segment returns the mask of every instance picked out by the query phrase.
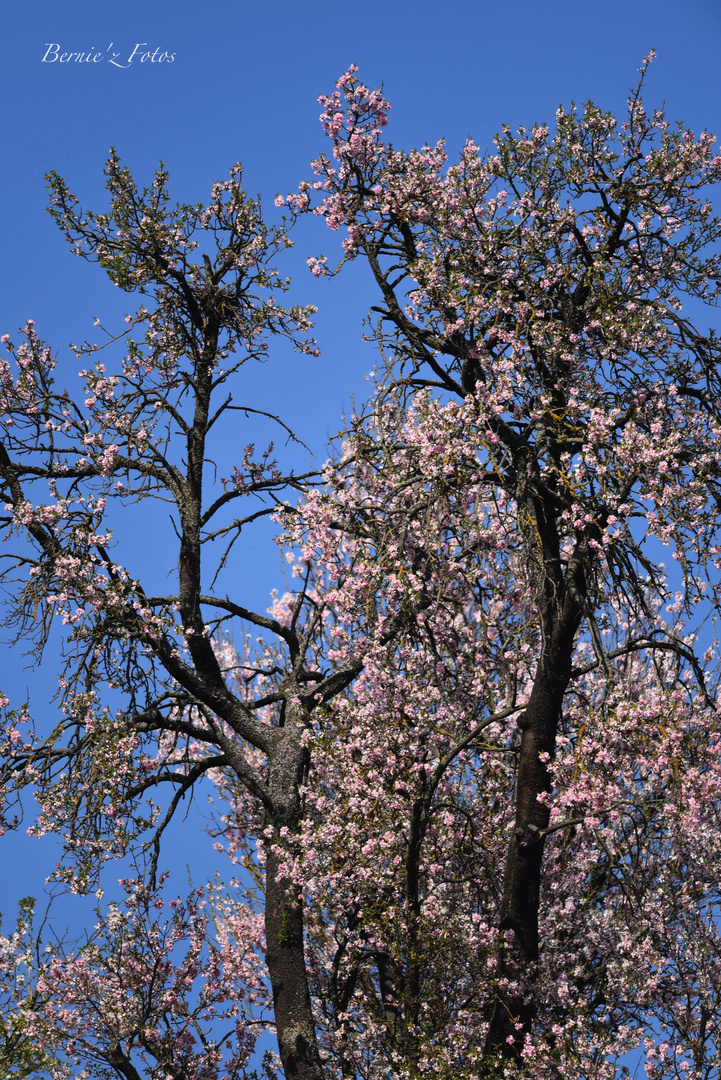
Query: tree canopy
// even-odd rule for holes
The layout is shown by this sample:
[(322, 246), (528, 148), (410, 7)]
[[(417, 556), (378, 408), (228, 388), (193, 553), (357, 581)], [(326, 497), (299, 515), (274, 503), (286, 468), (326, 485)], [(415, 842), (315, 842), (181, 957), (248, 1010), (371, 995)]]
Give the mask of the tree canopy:
[[(57, 832), (66, 856), (55, 875), (75, 891), (95, 889), (107, 860), (134, 852), (140, 870), (77, 947), (52, 943), (32, 964), (32, 992), (8, 992), (6, 1058), (20, 1077), (31, 1046), (53, 1062), (54, 1076), (418, 1080), (419, 1077), (617, 1079), (625, 1054), (641, 1046), (650, 1077), (718, 1078), (720, 999), (721, 729), (714, 623), (721, 597), (720, 343), (706, 322), (721, 293), (720, 224), (709, 194), (721, 178), (712, 138), (647, 112), (640, 97), (647, 63), (621, 123), (595, 106), (556, 113), (556, 127), (503, 130), (490, 154), (469, 141), (450, 165), (443, 144), (403, 153), (383, 141), (390, 105), (351, 70), (320, 100), (332, 151), (313, 162), (315, 178), (275, 203), (288, 214), (277, 227), (264, 223), (259, 203), (242, 192), (240, 167), (213, 187), (209, 205), (171, 205), (162, 166), (150, 187), (141, 190), (114, 152), (106, 165), (110, 210), (85, 213), (63, 179), (50, 173), (51, 213), (80, 257), (96, 263), (142, 304), (100, 362), (94, 343), (76, 349), (85, 364), (80, 393), (55, 385), (53, 354), (28, 323), (2, 363), (0, 469), (11, 624), (40, 654), (58, 620), (66, 629), (58, 721), (53, 727), (3, 698), (6, 715), (0, 758), (5, 828), (16, 826), (22, 792), (31, 788), (42, 808), (32, 830)], [(283, 307), (287, 279), (276, 269), (300, 215), (322, 216), (344, 242), (336, 271), (324, 255), (307, 260), (315, 277), (341, 272), (347, 260), (364, 259), (378, 291), (371, 317), (380, 360), (372, 397), (351, 418), (318, 471), (285, 469), (271, 446), (261, 452), (238, 431), (252, 412), (243, 399), (244, 367), (270, 357), (279, 337), (313, 356), (312, 307)], [(217, 840), (237, 868), (234, 881), (169, 899), (162, 869), (162, 832), (203, 784), (214, 793)], [(171, 512), (174, 571), (166, 593), (149, 588), (112, 538), (113, 520), (135, 501)], [(239, 539), (260, 516), (277, 521), (291, 582), (265, 613), (244, 599), (247, 577)], [(27, 965), (27, 941), (3, 939), (6, 980)], [(271, 1027), (279, 1046), (261, 1065), (252, 1063), (257, 1033)], [(285, 439), (294, 418), (275, 416), (271, 383), (263, 416)]]

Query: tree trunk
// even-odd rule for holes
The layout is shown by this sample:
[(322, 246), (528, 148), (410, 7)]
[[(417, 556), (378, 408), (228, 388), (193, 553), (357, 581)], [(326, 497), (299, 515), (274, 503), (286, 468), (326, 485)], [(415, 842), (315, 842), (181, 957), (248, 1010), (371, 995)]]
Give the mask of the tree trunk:
[(537, 1008), (528, 985), (539, 951), (539, 914), (541, 871), (545, 839), (543, 832), (549, 824), (550, 808), (537, 797), (552, 790), (549, 770), (541, 755), (548, 755), (548, 761), (553, 760), (565, 691), (570, 683), (575, 636), (582, 616), (580, 602), (567, 596), (562, 608), (555, 603), (547, 604), (542, 614), (543, 642), (538, 668), (527, 707), (516, 721), (522, 733), (519, 751), (514, 831), (507, 851), (499, 925), (501, 933), (499, 973), (501, 977), (526, 983), (526, 992), (501, 992), (494, 1008), (486, 1045), (487, 1053), (497, 1057), (518, 1059)]
[(272, 988), (278, 1045), (286, 1080), (323, 1080), (324, 1073), (317, 1044), (305, 961), (302, 902), (296, 885), (280, 871), (284, 842), (279, 833), (284, 825), (291, 836), (296, 832), (300, 813), (299, 786), (303, 775), (304, 755), (294, 727), (281, 729), (269, 762), (269, 788), (275, 809), (273, 842), (267, 846), (265, 908), (266, 960)]

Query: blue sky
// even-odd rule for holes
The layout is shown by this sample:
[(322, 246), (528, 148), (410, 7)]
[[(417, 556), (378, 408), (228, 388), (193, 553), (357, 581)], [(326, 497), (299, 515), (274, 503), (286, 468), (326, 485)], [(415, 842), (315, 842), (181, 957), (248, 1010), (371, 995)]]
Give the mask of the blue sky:
[[(66, 343), (92, 336), (93, 315), (111, 329), (133, 305), (132, 298), (119, 294), (98, 269), (73, 258), (47, 212), (44, 173), (51, 168), (62, 174), (87, 208), (103, 208), (102, 165), (112, 144), (143, 183), (162, 157), (170, 170), (172, 195), (180, 201), (199, 201), (236, 160), (244, 161), (247, 190), (261, 193), (272, 215), (272, 196), (292, 190), (309, 174), (308, 163), (322, 148), (317, 99), (353, 61), (365, 82), (383, 86), (393, 106), (387, 138), (404, 149), (445, 136), (451, 157), (469, 135), (485, 148), (504, 121), (514, 126), (552, 119), (558, 105), (591, 98), (604, 108), (621, 111), (643, 56), (654, 46), (659, 54), (648, 77), (647, 104), (666, 103), (671, 118), (721, 133), (721, 3), (713, 0), (607, 0), (517, 0), (512, 5), (478, 0), (445, 0), (441, 3), (369, 0), (345, 4), (219, 0), (208, 6), (181, 0), (128, 0), (124, 3), (34, 0), (3, 6), (2, 31), (3, 156), (0, 165), (0, 232), (3, 244), (0, 332), (12, 332), (29, 317), (58, 353), (62, 381), (71, 386), (77, 364)], [(373, 348), (361, 342), (361, 323), (372, 297), (360, 264), (339, 281), (316, 282), (303, 267), (308, 254), (333, 253), (333, 240), (318, 221), (300, 231), (294, 258), (297, 300), (318, 304), (319, 361), (281, 354), (272, 370), (262, 370), (248, 392), (292, 419), (318, 455), (340, 424), (343, 405), (364, 394), (364, 374), (374, 366)], [(26, 868), (0, 888), (0, 908), (8, 912), (15, 898), (42, 882), (47, 846), (20, 837), (3, 841)], [(44, 700), (56, 676), (51, 657), (45, 672), (21, 672), (15, 652), (0, 666), (0, 687), (21, 695), (28, 686), (38, 702)], [(278, 555), (257, 546), (245, 587), (256, 604), (279, 582)], [(60, 62), (51, 58), (70, 51), (101, 55), (96, 63)]]

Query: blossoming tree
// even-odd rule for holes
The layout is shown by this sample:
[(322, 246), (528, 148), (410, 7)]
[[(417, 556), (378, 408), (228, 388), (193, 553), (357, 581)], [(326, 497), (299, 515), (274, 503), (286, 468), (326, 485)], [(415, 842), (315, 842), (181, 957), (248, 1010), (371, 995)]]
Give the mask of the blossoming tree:
[[(644, 1042), (652, 1075), (671, 1075), (682, 1066), (696, 1076), (715, 1076), (718, 1065), (718, 916), (719, 724), (715, 710), (716, 674), (697, 671), (693, 642), (673, 611), (653, 618), (621, 611), (613, 594), (598, 619), (617, 620), (598, 657), (590, 635), (580, 635), (552, 753), (540, 751), (548, 785), (536, 797), (545, 822), (527, 836), (518, 827), (516, 803), (525, 734), (543, 640), (516, 503), (501, 494), (489, 501), (474, 403), (436, 402), (423, 393), (403, 411), (385, 398), (357, 443), (352, 462), (330, 473), (332, 495), (313, 495), (295, 525), (306, 556), (332, 568), (342, 528), (345, 559), (354, 558), (353, 577), (344, 577), (341, 559), (332, 594), (336, 622), (328, 626), (329, 650), (342, 662), (369, 630), (424, 595), (435, 598), (403, 633), (369, 653), (351, 698), (340, 698), (314, 717), (307, 739), (314, 768), (305, 789), (305, 812), (291, 876), (302, 885), (308, 912), (308, 951), (325, 1053), (341, 1076), (457, 1076), (617, 1077), (623, 1055)], [(536, 914), (537, 954), (521, 956), (516, 928), (503, 921), (509, 844), (543, 843)], [(517, 1008), (505, 1047), (491, 1040), (498, 1007)], [(233, 817), (228, 822), (231, 853), (235, 848)], [(379, 528), (381, 513), (394, 528)]]
[(0, 940), (3, 950), (3, 976), (7, 987), (5, 1039), (0, 1051), (2, 1074), (15, 1080), (47, 1073), (58, 1079), (79, 1075), (103, 1080), (121, 1076), (129, 1080), (170, 1076), (187, 1080), (248, 1077), (247, 1063), (257, 1038), (259, 1016), (268, 997), (257, 947), (262, 937), (262, 918), (228, 902), (215, 888), (193, 890), (185, 900), (164, 898), (162, 878), (156, 889), (130, 879), (122, 881), (123, 901), (109, 903), (105, 911), (96, 910), (96, 923), (85, 939), (73, 944), (51, 941), (39, 951), (27, 900), (15, 935)]
[[(68, 627), (61, 693), (62, 718), (51, 734), (29, 735), (15, 712), (7, 724), (3, 752), (7, 824), (12, 822), (12, 792), (34, 784), (42, 810), (33, 831), (59, 830), (69, 857), (56, 873), (76, 889), (88, 888), (104, 858), (124, 852), (149, 827), (158, 838), (196, 781), (226, 767), (244, 779), (269, 838), (265, 880), (266, 952), (283, 1063), (288, 1076), (320, 1076), (303, 955), (302, 915), (292, 882), (278, 875), (278, 837), (295, 831), (300, 811), (299, 785), (307, 763), (301, 740), (305, 698), (347, 685), (358, 665), (324, 676), (308, 667), (308, 641), (265, 614), (254, 614), (218, 585), (240, 532), (312, 481), (311, 474), (282, 473), (270, 448), (256, 454), (252, 443), (222, 465), (227, 479), (213, 485), (211, 455), (232, 444), (241, 419), (259, 412), (232, 393), (244, 366), (266, 358), (269, 336), (285, 337), (307, 354), (316, 349), (306, 336), (313, 309), (283, 308), (277, 299), (287, 286), (272, 262), (290, 243), (285, 230), (265, 227), (257, 204), (243, 194), (238, 166), (227, 182), (215, 184), (209, 205), (170, 207), (166, 172), (159, 170), (151, 187), (141, 192), (114, 153), (106, 168), (111, 207), (106, 214), (84, 214), (61, 178), (51, 174), (52, 212), (79, 256), (99, 263), (119, 287), (148, 299), (129, 320), (123, 363), (114, 372), (98, 360), (94, 344), (77, 347), (78, 355), (90, 357), (79, 401), (53, 383), (54, 357), (28, 323), (18, 348), (4, 338), (17, 369), (2, 361), (2, 442), (0, 457), (6, 540), (5, 580), (17, 588), (14, 616), (20, 637), (43, 647), (53, 618)], [(112, 550), (107, 521), (114, 511), (141, 500), (171, 507), (173, 532), (163, 542), (175, 546), (176, 578), (171, 594), (151, 594)], [(255, 695), (252, 676), (241, 693), (232, 691), (213, 642), (219, 626), (235, 617), (272, 634), (287, 653), (282, 683)], [(172, 793), (161, 808), (143, 801), (168, 787)], [(120, 694), (120, 712), (110, 708), (100, 689)], [(268, 412), (261, 414), (286, 437), (291, 429)], [(211, 567), (204, 554), (213, 543), (222, 551)], [(281, 705), (272, 726), (262, 710)], [(158, 848), (148, 873), (155, 878)], [(18, 533), (30, 543), (12, 544)]]
[[(290, 242), (284, 229), (269, 229), (233, 174), (205, 207), (169, 207), (165, 173), (142, 193), (114, 155), (108, 164), (109, 214), (84, 214), (62, 180), (52, 176), (53, 212), (79, 255), (98, 262), (120, 287), (148, 298), (131, 321), (119, 369), (90, 361), (79, 400), (53, 384), (53, 357), (29, 324), (3, 371), (0, 462), (18, 633), (42, 646), (56, 617), (68, 628), (59, 723), (50, 734), (33, 731), (28, 713), (7, 712), (2, 753), (5, 826), (14, 825), (13, 797), (32, 785), (42, 809), (34, 830), (60, 832), (67, 851), (57, 875), (77, 889), (89, 889), (106, 859), (146, 844), (149, 877), (102, 920), (82, 951), (41, 961), (38, 994), (14, 1006), (44, 1052), (125, 1077), (243, 1076), (265, 996), (272, 1008), (283, 1073), (290, 1078), (617, 1077), (623, 1053), (643, 1043), (651, 1076), (717, 1077), (721, 1002), (718, 937), (721, 767), (713, 632), (703, 620), (719, 607), (719, 344), (695, 325), (719, 296), (719, 232), (706, 192), (721, 176), (711, 141), (644, 112), (638, 88), (622, 126), (593, 106), (558, 114), (556, 130), (504, 131), (490, 157), (469, 143), (451, 167), (441, 146), (403, 154), (381, 141), (389, 104), (349, 71), (322, 108), (334, 155), (314, 162), (318, 180), (287, 199), (294, 214), (313, 209), (344, 235), (344, 259), (366, 258), (379, 290), (377, 340), (388, 365), (323, 478), (285, 470), (249, 445), (232, 460), (243, 365), (263, 356), (273, 334), (308, 350), (309, 309), (283, 309), (272, 260)], [(215, 894), (215, 936), (191, 896), (164, 922), (153, 915), (160, 837), (187, 794), (204, 781), (218, 794), (218, 840), (261, 888), (265, 940), (261, 942), (251, 899)], [(112, 513), (136, 500), (159, 499), (172, 510), (178, 570), (169, 592), (148, 589), (111, 542)], [(285, 533), (292, 587), (262, 614), (243, 603), (242, 573), (229, 574), (241, 530), (273, 511)], [(167, 941), (189, 951), (188, 985), (162, 951)], [(225, 1039), (215, 1035), (218, 1011), (236, 1026)], [(213, 960), (205, 981), (197, 959), (206, 947)], [(228, 632), (240, 620), (261, 641)], [(670, 571), (658, 559), (664, 544), (676, 559)], [(314, 274), (328, 273), (326, 258), (310, 259)], [(263, 948), (270, 990), (255, 956)], [(225, 1011), (235, 984), (239, 1012)]]
[[(681, 305), (717, 305), (721, 280), (718, 246), (721, 222), (713, 213), (707, 192), (721, 177), (721, 157), (714, 155), (712, 137), (672, 126), (660, 110), (648, 115), (640, 97), (648, 58), (622, 124), (593, 105), (557, 111), (555, 133), (543, 126), (498, 135), (494, 154), (484, 155), (469, 140), (457, 164), (448, 165), (443, 144), (404, 154), (382, 141), (389, 103), (358, 81), (354, 68), (341, 78), (333, 95), (321, 99), (323, 125), (334, 151), (313, 163), (318, 180), (287, 200), (299, 213), (312, 207), (334, 231), (344, 227), (344, 260), (364, 258), (379, 289), (376, 338), (388, 362), (387, 385), (404, 404), (429, 392), (462, 402), (473, 455), (459, 471), (441, 439), (433, 447), (454, 482), (479, 484), (470, 506), (503, 506), (524, 558), (536, 644), (533, 672), (519, 727), (514, 824), (506, 844), (498, 928), (508, 935), (497, 956), (509, 988), (499, 993), (486, 1036), (487, 1051), (518, 1059), (539, 1002), (522, 984), (522, 973), (538, 962), (542, 872), (556, 754), (565, 705), (574, 690), (575, 652), (582, 629), (593, 646), (597, 663), (613, 687), (618, 665), (637, 650), (682, 655), (704, 694), (703, 672), (677, 631), (659, 623), (659, 609), (678, 588), (673, 607), (697, 625), (700, 608), (718, 606), (721, 411), (718, 343), (713, 331), (699, 331)], [(658, 543), (669, 547), (680, 571), (671, 576), (657, 560)], [(327, 258), (310, 260), (314, 274), (328, 273)], [(477, 549), (468, 546), (461, 561), (473, 566)]]

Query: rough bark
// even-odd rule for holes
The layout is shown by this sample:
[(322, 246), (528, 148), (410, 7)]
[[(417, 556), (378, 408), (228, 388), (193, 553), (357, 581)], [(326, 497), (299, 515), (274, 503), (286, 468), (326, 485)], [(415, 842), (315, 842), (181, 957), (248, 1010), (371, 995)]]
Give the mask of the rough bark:
[[(504, 937), (500, 947), (500, 975), (513, 980), (527, 980), (539, 955), (539, 916), (541, 876), (546, 829), (549, 823), (550, 809), (541, 797), (552, 788), (547, 762), (554, 758), (564, 696), (571, 679), (574, 642), (583, 614), (583, 599), (586, 589), (583, 572), (583, 551), (577, 551), (565, 573), (561, 573), (557, 536), (546, 518), (546, 527), (537, 531), (544, 545), (544, 573), (540, 585), (538, 603), (542, 632), (542, 644), (537, 671), (527, 706), (516, 722), (522, 734), (519, 748), (514, 829), (507, 849), (500, 909), (499, 928)], [(518, 1058), (536, 1010), (532, 994), (500, 993), (494, 1009), (487, 1038), (487, 1053), (504, 1058)]]
[(322, 1080), (324, 1074), (316, 1038), (304, 951), (303, 915), (302, 900), (294, 883), (282, 873), (283, 847), (287, 841), (281, 837), (280, 830), (285, 826), (291, 836), (297, 828), (300, 814), (299, 786), (304, 772), (304, 753), (294, 727), (279, 730), (269, 762), (269, 792), (274, 808), (274, 837), (267, 850), (265, 907), (266, 959), (272, 989), (278, 1046), (286, 1080)]

